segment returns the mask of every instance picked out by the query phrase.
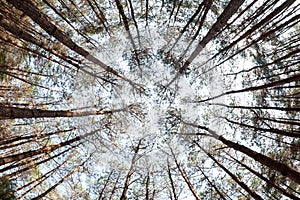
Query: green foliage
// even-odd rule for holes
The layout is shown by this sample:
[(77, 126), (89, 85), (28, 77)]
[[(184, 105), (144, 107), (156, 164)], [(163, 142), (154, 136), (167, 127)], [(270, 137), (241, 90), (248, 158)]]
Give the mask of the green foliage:
[(0, 180), (0, 199), (3, 200), (15, 200), (16, 198), (13, 192), (13, 186), (12, 182), (6, 179), (2, 180)]

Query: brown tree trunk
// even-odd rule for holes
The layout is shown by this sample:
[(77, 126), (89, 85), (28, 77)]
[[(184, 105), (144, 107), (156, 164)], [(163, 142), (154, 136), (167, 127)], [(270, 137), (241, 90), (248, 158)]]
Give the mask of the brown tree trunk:
[(47, 19), (48, 17), (44, 14), (29, 0), (6, 0), (18, 9), (22, 11), (28, 16), (35, 22), (50, 35), (54, 37), (59, 41), (72, 50), (85, 58), (90, 61), (104, 69), (106, 71), (111, 73), (129, 83), (134, 86), (136, 86), (136, 84), (109, 66), (108, 66), (92, 55), (87, 51), (78, 45), (68, 37), (56, 26)]
[(98, 200), (104, 199), (102, 197), (102, 196), (110, 180), (111, 175), (113, 174), (113, 169), (109, 174), (103, 186), (103, 188), (102, 188), (98, 197)]
[(208, 181), (209, 185), (211, 185), (220, 196), (220, 198), (226, 200), (226, 199), (222, 193), (216, 185), (212, 183), (213, 182), (209, 180), (209, 178), (199, 166), (198, 168), (199, 170), (207, 181)]
[(79, 112), (66, 110), (48, 110), (38, 109), (20, 108), (2, 105), (0, 103), (0, 119), (7, 119), (28, 118), (44, 118), (65, 117), (79, 117), (93, 115), (100, 115), (111, 114), (115, 112), (120, 112), (128, 110), (126, 108), (113, 110), (108, 110), (88, 111), (83, 111)]
[[(207, 136), (212, 137), (220, 141), (227, 146), (245, 154), (252, 158), (256, 161), (270, 168), (279, 172), (284, 176), (288, 177), (292, 180), (299, 184), (300, 184), (300, 172), (297, 170), (292, 168), (285, 164), (281, 163), (255, 151), (254, 151), (247, 147), (231, 141), (226, 139), (222, 136), (218, 135), (215, 131), (212, 130), (207, 127), (198, 125), (191, 123), (186, 122), (181, 119), (182, 123), (183, 123), (190, 126), (196, 127), (200, 129), (206, 130), (209, 134), (207, 134)], [(196, 141), (194, 142), (198, 145)]]
[(175, 200), (178, 200), (176, 193), (175, 187), (171, 172), (169, 164), (169, 162), (167, 168), (168, 172), (168, 176), (170, 180), (172, 190), (172, 194), (173, 194)]
[(268, 179), (258, 172), (246, 165), (232, 156), (227, 153), (226, 154), (228, 155), (233, 159), (239, 164), (244, 167), (252, 173), (258, 177), (262, 180), (266, 182), (266, 183), (270, 185), (281, 192), (284, 195), (292, 199), (298, 200), (300, 199), (295, 196), (287, 192), (286, 189), (284, 189), (277, 185), (276, 184), (275, 182)]
[(272, 19), (285, 9), (290, 6), (294, 3), (294, 0), (287, 0), (289, 1), (285, 1), (282, 5), (278, 7), (272, 12), (267, 16), (264, 18), (258, 23), (257, 23), (242, 35), (236, 40), (230, 43), (231, 44), (227, 46), (221, 50), (215, 55), (214, 55), (212, 59), (216, 58), (219, 55), (224, 52), (225, 52), (231, 48), (235, 45), (240, 41), (244, 39), (248, 36), (252, 34), (254, 32)]
[(131, 177), (134, 172), (135, 163), (137, 158), (138, 152), (140, 150), (140, 146), (142, 141), (142, 139), (140, 139), (138, 144), (136, 148), (135, 147), (134, 155), (132, 159), (130, 168), (127, 174), (124, 185), (122, 194), (120, 198), (120, 200), (126, 200), (127, 193), (129, 186), (131, 178)]
[(179, 171), (181, 175), (185, 181), (189, 188), (196, 200), (201, 200), (201, 199), (198, 195), (193, 185), (190, 181), (184, 169), (181, 168), (176, 158), (174, 153), (173, 152), (171, 148), (171, 150), (172, 154), (175, 161), (176, 166)]
[(227, 122), (235, 124), (243, 127), (247, 127), (247, 128), (255, 130), (255, 131), (266, 132), (274, 133), (279, 135), (291, 137), (295, 138), (299, 138), (300, 137), (300, 133), (295, 132), (291, 132), (287, 131), (274, 128), (263, 128), (257, 127), (250, 125), (236, 122), (232, 120), (227, 119), (229, 118), (224, 118)]
[(65, 176), (59, 181), (56, 183), (51, 187), (43, 193), (36, 197), (31, 200), (37, 200), (41, 199), (47, 195), (47, 194), (53, 190), (62, 183), (70, 176), (77, 171), (79, 171), (82, 166), (88, 161), (90, 157), (88, 158), (84, 161), (84, 162), (79, 165), (69, 173)]
[(256, 192), (251, 189), (243, 182), (236, 176), (232, 173), (221, 163), (217, 160), (216, 161), (215, 157), (202, 148), (198, 143), (196, 143), (198, 147), (204, 151), (207, 156), (211, 158), (214, 162), (228, 174), (232, 179), (246, 191), (255, 199), (258, 200), (263, 200), (263, 198), (259, 196)]
[(228, 146), (247, 155), (255, 160), (268, 167), (279, 172), (284, 176), (288, 177), (292, 180), (299, 184), (300, 184), (300, 172), (284, 164), (270, 158), (260, 153), (254, 151), (249, 148), (246, 147), (237, 143), (231, 142), (233, 141), (228, 140), (221, 136), (219, 136), (218, 139)]
[(226, 7), (222, 13), (218, 18), (215, 24), (213, 24), (211, 28), (206, 35), (199, 43), (197, 47), (192, 53), (191, 55), (180, 69), (173, 79), (166, 85), (166, 87), (170, 86), (176, 79), (184, 73), (190, 64), (196, 57), (201, 51), (215, 36), (227, 23), (227, 22), (238, 9), (244, 2), (246, 0), (231, 0)]
[(270, 88), (275, 86), (284, 85), (284, 84), (293, 82), (300, 81), (300, 75), (297, 74), (297, 75), (292, 76), (288, 78), (283, 79), (269, 83), (264, 84), (262, 85), (250, 87), (238, 90), (234, 90), (230, 91), (224, 93), (213, 97), (198, 101), (195, 101), (195, 103), (207, 102), (208, 101), (219, 98), (220, 97), (231, 94), (235, 94), (239, 93), (248, 92), (265, 89)]
[[(42, 160), (38, 162), (34, 162), (34, 164), (27, 166), (12, 173), (4, 176), (3, 175), (3, 179), (4, 177), (8, 179), (15, 176), (20, 174), (24, 172), (34, 168), (43, 163), (47, 162), (56, 158), (64, 154), (73, 149), (82, 144), (83, 143), (79, 143), (61, 152), (60, 153), (43, 160)], [(10, 170), (17, 167), (21, 167), (22, 165), (17, 164), (17, 165), (10, 166), (3, 168), (2, 168), (0, 172), (4, 172), (5, 171)], [(27, 164), (29, 163), (25, 163), (23, 164)], [(43, 157), (42, 155), (41, 157)]]
[(67, 146), (79, 141), (86, 137), (90, 136), (96, 133), (99, 130), (96, 130), (85, 134), (81, 136), (78, 136), (72, 139), (62, 142), (58, 144), (46, 146), (36, 150), (33, 150), (17, 154), (11, 155), (4, 157), (0, 157), (0, 166), (3, 165), (14, 162), (17, 162), (30, 157), (37, 156), (37, 155), (49, 153), (55, 151), (55, 150), (65, 146)]

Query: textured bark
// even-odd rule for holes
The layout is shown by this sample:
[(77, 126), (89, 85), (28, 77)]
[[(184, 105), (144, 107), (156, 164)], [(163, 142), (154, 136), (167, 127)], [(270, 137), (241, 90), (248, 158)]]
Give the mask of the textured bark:
[[(265, 89), (270, 88), (275, 86), (284, 85), (284, 84), (293, 82), (300, 81), (300, 75), (297, 74), (297, 75), (292, 76), (288, 78), (282, 79), (278, 81), (270, 82), (272, 83), (267, 83), (262, 85), (250, 87), (238, 90), (234, 90), (230, 91), (224, 93), (213, 97), (198, 101), (195, 101), (195, 103), (207, 102), (208, 101), (221, 97), (226, 95), (239, 93), (248, 92)], [(288, 109), (287, 107), (286, 109)]]
[(227, 23), (227, 22), (231, 17), (238, 9), (244, 2), (246, 0), (231, 0), (220, 16), (219, 16), (217, 20), (212, 26), (204, 38), (200, 41), (198, 45), (184, 64), (180, 69), (173, 79), (166, 85), (166, 87), (170, 86), (172, 83), (184, 73), (190, 64), (196, 57), (201, 51), (215, 36)]
[(284, 164), (270, 158), (262, 154), (252, 150), (251, 149), (239, 144), (226, 139), (224, 137), (220, 136), (219, 135), (219, 140), (221, 141), (229, 147), (230, 147), (247, 155), (252, 158), (256, 161), (270, 168), (279, 172), (284, 176), (288, 177), (292, 180), (299, 184), (300, 184), (300, 172)]
[(130, 183), (132, 174), (134, 173), (134, 169), (136, 160), (138, 155), (138, 151), (140, 150), (140, 147), (142, 140), (139, 140), (139, 142), (135, 149), (134, 155), (131, 161), (131, 165), (126, 177), (125, 182), (123, 188), (122, 194), (120, 198), (120, 200), (125, 200), (127, 199), (126, 195), (127, 197), (127, 193)]
[(215, 157), (206, 151), (197, 143), (196, 143), (198, 147), (204, 151), (207, 155), (209, 157), (221, 168), (238, 184), (239, 185), (251, 195), (251, 197), (252, 197), (257, 200), (263, 200), (263, 198), (259, 196), (256, 192), (251, 189), (243, 182), (226, 168), (222, 163), (215, 159)]
[(297, 197), (292, 194), (289, 193), (285, 190), (287, 189), (284, 189), (277, 185), (276, 184), (275, 182), (268, 179), (258, 172), (246, 165), (232, 156), (227, 153), (226, 154), (228, 155), (233, 159), (239, 164), (245, 168), (265, 182), (281, 192), (284, 195), (290, 198), (295, 200), (299, 200), (300, 198)]
[(47, 16), (44, 14), (36, 7), (34, 5), (30, 0), (7, 0), (8, 2), (12, 4), (18, 9), (22, 11), (28, 16), (35, 22), (50, 35), (54, 37), (59, 41), (72, 50), (85, 58), (90, 61), (104, 69), (104, 70), (113, 74), (134, 86), (137, 85), (134, 83), (123, 75), (116, 71), (112, 68), (108, 66), (92, 55), (87, 51), (78, 45), (62, 32), (59, 28), (49, 21)]
[(96, 130), (85, 134), (63, 142), (58, 144), (52, 145), (51, 145), (34, 150), (32, 150), (25, 152), (8, 156), (4, 157), (0, 157), (0, 166), (3, 165), (14, 162), (18, 162), (30, 157), (33, 157), (38, 155), (45, 154), (52, 152), (62, 147), (64, 147), (70, 145), (83, 139), (96, 133), (99, 130)]
[(111, 114), (115, 112), (119, 112), (128, 110), (126, 108), (113, 110), (108, 110), (88, 111), (84, 111), (80, 112), (65, 110), (48, 110), (38, 109), (20, 108), (2, 105), (0, 103), (0, 119), (7, 119), (28, 118), (44, 118), (65, 117), (79, 117), (93, 115), (100, 115)]

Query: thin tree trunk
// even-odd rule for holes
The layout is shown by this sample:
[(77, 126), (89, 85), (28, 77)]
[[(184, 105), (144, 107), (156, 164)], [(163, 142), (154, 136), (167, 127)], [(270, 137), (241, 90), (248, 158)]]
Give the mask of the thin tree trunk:
[(122, 74), (116, 71), (112, 68), (108, 66), (95, 57), (78, 45), (68, 37), (56, 26), (49, 21), (47, 20), (47, 16), (41, 12), (38, 8), (35, 7), (31, 1), (27, 0), (6, 0), (13, 5), (18, 9), (22, 11), (28, 16), (35, 22), (50, 35), (54, 37), (59, 41), (72, 50), (95, 64), (98, 65), (106, 71), (111, 73), (129, 83), (133, 86), (137, 86), (136, 84)]
[(146, 189), (145, 187), (146, 191), (146, 196), (145, 194), (146, 200), (149, 200), (150, 191), (149, 188), (150, 178), (149, 171), (148, 171), (146, 179), (146, 187), (145, 185)]
[(93, 135), (99, 131), (100, 130), (96, 130), (85, 134), (81, 136), (78, 136), (72, 139), (62, 142), (58, 144), (46, 146), (36, 150), (32, 150), (25, 152), (13, 155), (10, 155), (5, 157), (1, 157), (0, 160), (0, 166), (3, 165), (14, 162), (17, 162), (27, 158), (35, 156), (52, 152), (62, 147), (70, 145), (76, 142), (80, 141), (85, 138), (89, 136)]
[(167, 168), (168, 172), (168, 176), (170, 180), (172, 190), (172, 194), (173, 194), (175, 200), (178, 200), (176, 193), (175, 187), (171, 172), (169, 162)]
[(44, 174), (40, 177), (26, 184), (21, 187), (20, 187), (13, 191), (16, 192), (31, 185), (32, 184), (36, 184), (33, 186), (20, 196), (17, 198), (21, 198), (20, 199), (30, 192), (31, 191), (35, 189), (37, 187), (47, 179), (63, 165), (71, 158), (70, 154), (65, 160), (53, 169)]
[(208, 182), (216, 191), (220, 196), (220, 198), (226, 200), (226, 199), (222, 193), (216, 185), (211, 182), (213, 181), (210, 181), (208, 176), (206, 176), (203, 170), (199, 167), (198, 168), (200, 172), (201, 172), (204, 177)]
[(261, 27), (272, 19), (285, 9), (290, 6), (294, 3), (294, 0), (286, 0), (281, 6), (277, 7), (274, 11), (264, 18), (258, 23), (257, 23), (236, 40), (231, 42), (228, 46), (224, 48), (215, 55), (212, 59), (216, 58), (217, 56), (233, 47), (235, 45), (240, 41), (248, 36)]
[(270, 185), (281, 192), (284, 195), (292, 199), (299, 200), (300, 198), (297, 197), (287, 192), (286, 189), (284, 189), (277, 185), (272, 181), (268, 179), (258, 172), (254, 170), (240, 161), (235, 158), (227, 153), (226, 154), (228, 155), (233, 159), (239, 164), (244, 167), (252, 173), (258, 177), (262, 180), (266, 182), (266, 183)]
[(114, 194), (117, 189), (117, 185), (121, 175), (121, 173), (119, 173), (117, 178), (116, 179), (114, 183), (114, 185), (110, 193), (110, 195), (109, 200), (112, 200), (113, 198), (113, 196)]
[(200, 103), (212, 100), (226, 95), (240, 93), (253, 91), (265, 89), (280, 85), (281, 85), (293, 82), (300, 81), (300, 75), (297, 74), (297, 75), (292, 76), (288, 78), (282, 79), (278, 81), (275, 81), (270, 83), (262, 84), (264, 85), (250, 87), (238, 90), (234, 90), (223, 93), (219, 95), (202, 100), (198, 101), (194, 101), (194, 103)]
[(122, 194), (120, 198), (120, 200), (126, 200), (127, 193), (129, 186), (132, 174), (134, 173), (134, 169), (136, 160), (138, 155), (138, 151), (140, 150), (140, 146), (142, 141), (142, 139), (140, 139), (137, 146), (135, 148), (134, 155), (132, 159), (130, 168), (127, 174), (123, 188), (123, 190)]
[(270, 158), (262, 154), (252, 150), (251, 149), (239, 144), (226, 139), (224, 137), (220, 136), (219, 136), (218, 140), (222, 141), (225, 144), (229, 147), (230, 147), (245, 154), (264, 165), (270, 168), (279, 172), (284, 176), (288, 177), (292, 180), (299, 184), (300, 184), (300, 172), (295, 169), (292, 168), (287, 165), (284, 164)]
[[(58, 157), (61, 155), (62, 155), (78, 146), (82, 144), (83, 143), (79, 143), (63, 151), (58, 154), (55, 155), (48, 158), (35, 163), (29, 166), (25, 167), (7, 175), (3, 176), (3, 178), (7, 178), (8, 179), (15, 176), (20, 174), (24, 172), (34, 168), (41, 164), (45, 163)], [(10, 170), (17, 167), (21, 167), (21, 165), (17, 164), (18, 165), (14, 165), (14, 167), (12, 167), (8, 166), (5, 170), (5, 168), (1, 169), (0, 173), (5, 171)], [(23, 163), (26, 164), (28, 163)]]
[(102, 198), (102, 196), (110, 180), (110, 178), (113, 173), (113, 171), (111, 171), (106, 180), (103, 186), (103, 188), (102, 188), (98, 197), (98, 200), (101, 200)]
[(237, 177), (227, 169), (224, 165), (214, 158), (214, 156), (209, 153), (205, 150), (197, 143), (195, 144), (206, 153), (208, 157), (209, 157), (221, 168), (238, 184), (239, 185), (251, 195), (251, 197), (252, 197), (257, 200), (262, 200), (264, 199), (260, 196), (254, 191), (248, 187), (245, 183), (238, 179), (238, 177)]
[(211, 137), (212, 137), (220, 141), (228, 147), (232, 148), (247, 155), (252, 158), (256, 161), (270, 168), (279, 172), (284, 176), (288, 177), (292, 180), (299, 184), (300, 184), (300, 172), (297, 170), (292, 168), (285, 164), (279, 162), (262, 154), (252, 150), (249, 148), (245, 146), (231, 141), (226, 139), (222, 136), (219, 135), (214, 131), (205, 126), (202, 126), (191, 123), (186, 122), (181, 119), (181, 122), (187, 125), (195, 127), (201, 129), (206, 130), (209, 134), (205, 135)]
[(36, 197), (31, 200), (37, 200), (41, 199), (47, 195), (47, 194), (53, 190), (63, 182), (74, 173), (79, 170), (80, 170), (80, 169), (90, 158), (91, 157), (87, 158), (84, 162), (79, 165), (69, 173), (65, 176), (59, 181), (43, 193)]
[(167, 87), (168, 87), (178, 78), (184, 73), (190, 64), (196, 57), (201, 51), (215, 36), (227, 23), (227, 22), (238, 9), (244, 2), (246, 0), (231, 0), (220, 16), (218, 18), (215, 24), (213, 24), (211, 28), (203, 39), (201, 40), (196, 48), (175, 76), (166, 86)]
[(291, 137), (296, 138), (300, 138), (300, 133), (296, 131), (292, 132), (287, 131), (274, 128), (263, 128), (257, 127), (250, 125), (241, 123), (231, 120), (227, 119), (229, 118), (224, 118), (227, 122), (235, 124), (241, 126), (245, 127), (250, 128), (257, 131), (266, 132), (274, 133), (279, 135)]

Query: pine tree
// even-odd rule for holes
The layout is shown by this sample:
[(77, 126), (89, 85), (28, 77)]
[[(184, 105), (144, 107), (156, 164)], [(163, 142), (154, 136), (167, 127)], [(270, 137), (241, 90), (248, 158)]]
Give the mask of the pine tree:
[(300, 83), (299, 63), (300, 51), (299, 2), (292, 0), (279, 1), (233, 0), (220, 1), (204, 0), (143, 1), (121, 0), (108, 1), (74, 0), (1, 0), (0, 9), (0, 190), (0, 199), (40, 199), (48, 197), (54, 199), (255, 199), (300, 199), (299, 149), (300, 145), (299, 91)]

